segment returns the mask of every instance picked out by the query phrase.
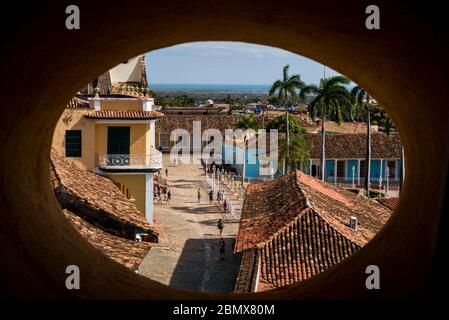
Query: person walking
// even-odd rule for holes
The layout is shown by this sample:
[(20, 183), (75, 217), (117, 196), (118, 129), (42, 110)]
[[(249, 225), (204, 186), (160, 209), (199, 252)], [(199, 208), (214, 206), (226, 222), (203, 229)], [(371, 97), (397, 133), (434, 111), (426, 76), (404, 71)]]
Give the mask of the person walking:
[(170, 189), (168, 189), (167, 198), (167, 204), (169, 205), (171, 201), (171, 193)]
[(168, 177), (168, 168), (166, 168), (165, 171), (166, 177)]
[(223, 231), (224, 227), (224, 223), (222, 219), (219, 219), (217, 226), (219, 230), (220, 236), (221, 238)]
[(166, 201), (167, 201), (167, 198), (168, 188), (169, 187), (165, 186), (163, 188), (163, 200)]
[(220, 238), (219, 243), (219, 249), (220, 255), (220, 259), (223, 260), (225, 259), (225, 242), (223, 238)]
[(200, 203), (201, 199), (201, 192), (200, 188), (198, 188), (197, 193), (198, 203)]
[(213, 200), (213, 192), (211, 189), (209, 192), (209, 204), (212, 204)]
[(159, 204), (161, 204), (161, 199), (162, 201), (161, 196), (161, 191), (159, 186), (158, 185), (157, 192), (157, 199)]
[(225, 198), (223, 201), (223, 208), (225, 212), (227, 209), (227, 201)]

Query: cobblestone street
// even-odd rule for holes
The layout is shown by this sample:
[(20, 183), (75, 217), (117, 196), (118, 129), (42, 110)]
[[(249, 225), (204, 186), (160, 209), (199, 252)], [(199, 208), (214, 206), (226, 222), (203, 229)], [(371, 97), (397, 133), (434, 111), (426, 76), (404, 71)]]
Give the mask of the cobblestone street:
[[(169, 164), (160, 171), (165, 177), (165, 168), (168, 168), (168, 182), (172, 196), (171, 205), (155, 203), (154, 212), (155, 221), (161, 230), (160, 244), (150, 250), (139, 267), (139, 273), (154, 280), (173, 287), (194, 290), (214, 292), (232, 292), (238, 272), (241, 258), (239, 254), (232, 254), (232, 241), (235, 237), (238, 227), (238, 219), (234, 219), (228, 214), (224, 214), (221, 206), (215, 202), (209, 206), (208, 191), (205, 182), (204, 170), (201, 165), (185, 164), (176, 166), (170, 165), (168, 156), (164, 156), (164, 165)], [(220, 237), (217, 224), (219, 218), (223, 218), (225, 223), (223, 237), (226, 243), (226, 255), (225, 260), (220, 260), (218, 245)], [(197, 204), (197, 191), (200, 187), (202, 195), (201, 203)]]

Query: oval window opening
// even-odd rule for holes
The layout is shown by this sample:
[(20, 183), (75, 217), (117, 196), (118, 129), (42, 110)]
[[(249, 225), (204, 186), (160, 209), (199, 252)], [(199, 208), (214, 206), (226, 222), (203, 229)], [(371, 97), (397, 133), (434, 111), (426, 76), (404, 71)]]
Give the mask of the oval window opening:
[(281, 49), (239, 42), (198, 42), (183, 44), (154, 51), (129, 59), (94, 79), (79, 91), (68, 103), (54, 130), (50, 172), (54, 192), (68, 220), (93, 246), (115, 261), (140, 275), (176, 288), (213, 292), (258, 292), (295, 284), (312, 277), (349, 257), (369, 242), (384, 225), (397, 205), (403, 178), (403, 148), (393, 121), (371, 94), (347, 78), (316, 62)]

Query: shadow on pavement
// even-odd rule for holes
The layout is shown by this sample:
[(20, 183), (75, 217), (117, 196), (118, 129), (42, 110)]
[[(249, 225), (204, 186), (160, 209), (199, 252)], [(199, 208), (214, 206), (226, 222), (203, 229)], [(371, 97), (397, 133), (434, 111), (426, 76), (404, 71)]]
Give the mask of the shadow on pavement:
[(228, 237), (224, 238), (226, 245), (225, 261), (220, 259), (218, 243), (220, 238), (215, 236), (214, 238), (196, 239), (188, 239), (185, 243), (183, 250), (170, 280), (170, 286), (182, 289), (211, 292), (233, 292), (235, 283), (238, 274), (241, 260), (241, 253), (234, 254), (232, 248), (233, 238)]

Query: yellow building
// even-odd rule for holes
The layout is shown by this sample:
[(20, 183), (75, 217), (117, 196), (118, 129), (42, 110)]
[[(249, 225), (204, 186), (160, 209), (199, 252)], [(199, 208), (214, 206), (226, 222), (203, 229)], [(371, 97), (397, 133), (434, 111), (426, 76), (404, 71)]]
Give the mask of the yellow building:
[(153, 223), (153, 175), (162, 168), (162, 155), (155, 147), (155, 121), (164, 115), (154, 110), (154, 100), (141, 92), (141, 94), (124, 94), (85, 96), (74, 97), (61, 116), (55, 129), (53, 139), (53, 148), (56, 152), (77, 163), (80, 167), (112, 179), (119, 188), (136, 206), (145, 216), (149, 223)]

